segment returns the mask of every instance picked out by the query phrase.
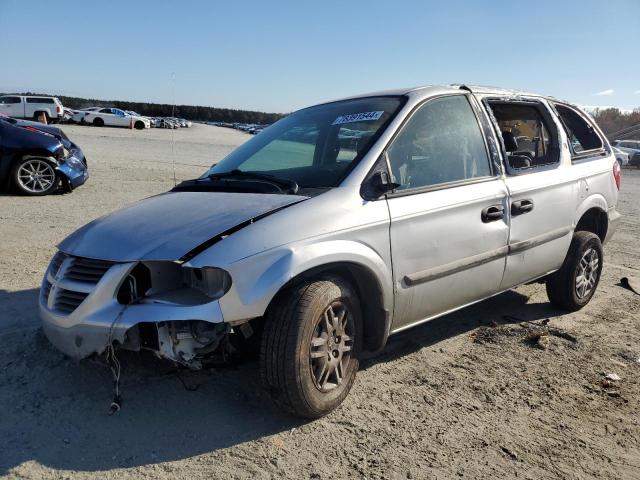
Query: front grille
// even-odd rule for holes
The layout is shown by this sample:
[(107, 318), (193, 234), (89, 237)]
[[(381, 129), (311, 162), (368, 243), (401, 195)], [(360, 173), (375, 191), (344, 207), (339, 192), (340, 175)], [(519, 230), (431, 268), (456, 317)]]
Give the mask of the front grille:
[(78, 257), (71, 257), (71, 262), (64, 272), (64, 278), (68, 278), (74, 280), (92, 283), (96, 284), (113, 264), (112, 262)]
[(57, 290), (53, 306), (54, 310), (64, 313), (70, 314), (80, 305), (89, 294), (88, 293), (78, 292), (62, 289)]
[(45, 279), (41, 290), (41, 301), (46, 304), (51, 290), (52, 285), (51, 284), (47, 279)]
[(51, 273), (55, 276), (57, 273), (62, 263), (66, 257), (66, 256), (67, 255), (60, 251), (58, 251), (54, 256), (52, 260), (49, 268)]
[(58, 252), (52, 260), (43, 283), (41, 293), (41, 302), (54, 311), (64, 314), (70, 314), (83, 302), (114, 263), (108, 261), (77, 257)]

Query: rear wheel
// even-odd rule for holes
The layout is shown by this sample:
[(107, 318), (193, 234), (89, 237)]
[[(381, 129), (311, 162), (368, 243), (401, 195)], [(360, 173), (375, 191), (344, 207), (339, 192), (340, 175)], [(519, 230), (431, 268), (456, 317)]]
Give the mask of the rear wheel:
[(302, 417), (318, 418), (332, 411), (343, 401), (352, 387), (359, 365), (357, 357), (360, 341), (362, 320), (359, 300), (350, 285), (341, 279), (331, 278), (312, 280), (293, 288), (276, 300), (266, 317), (261, 348), (261, 375), (263, 384), (274, 400), (280, 407)]
[(102, 118), (98, 117), (97, 117), (95, 119), (94, 117), (93, 124), (95, 126), (100, 127), (104, 126), (104, 121)]
[(41, 157), (25, 157), (16, 165), (13, 171), (13, 182), (18, 191), (26, 195), (35, 196), (45, 195), (55, 190), (58, 184), (58, 178), (52, 163), (48, 159)]
[(603, 251), (601, 242), (598, 236), (590, 232), (579, 231), (574, 234), (569, 251), (561, 269), (549, 276), (546, 282), (546, 288), (549, 299), (553, 305), (566, 310), (573, 311), (579, 310), (589, 302), (596, 290), (599, 282), (603, 265)]

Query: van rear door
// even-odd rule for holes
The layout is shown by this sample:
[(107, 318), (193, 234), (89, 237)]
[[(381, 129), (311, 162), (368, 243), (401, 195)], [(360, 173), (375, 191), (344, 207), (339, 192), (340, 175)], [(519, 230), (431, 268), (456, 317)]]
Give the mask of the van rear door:
[(499, 133), (502, 137), (506, 171), (505, 181), (509, 191), (509, 207), (507, 213), (510, 218), (509, 249), (505, 271), (500, 290), (504, 290), (539, 277), (560, 268), (568, 250), (574, 228), (573, 224), (577, 205), (579, 183), (561, 147), (559, 125), (544, 101), (537, 98), (492, 97), (484, 99), (484, 103), (492, 112)]

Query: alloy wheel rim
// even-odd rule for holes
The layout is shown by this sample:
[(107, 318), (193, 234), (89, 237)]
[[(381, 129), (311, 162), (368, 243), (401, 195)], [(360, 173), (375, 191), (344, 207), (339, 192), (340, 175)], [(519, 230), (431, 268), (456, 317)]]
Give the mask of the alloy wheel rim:
[(593, 248), (589, 248), (582, 256), (576, 273), (575, 286), (575, 291), (578, 298), (582, 299), (590, 295), (596, 285), (599, 269), (599, 256), (597, 251)]
[(322, 392), (328, 392), (338, 387), (344, 382), (347, 368), (350, 362), (354, 336), (353, 329), (353, 319), (348, 309), (343, 303), (338, 301), (331, 304), (323, 313), (316, 324), (310, 344), (310, 368), (315, 386)]
[(18, 174), (18, 181), (22, 188), (32, 193), (41, 193), (49, 190), (55, 181), (55, 173), (51, 165), (46, 161), (38, 159), (32, 159), (22, 164), (19, 169)]

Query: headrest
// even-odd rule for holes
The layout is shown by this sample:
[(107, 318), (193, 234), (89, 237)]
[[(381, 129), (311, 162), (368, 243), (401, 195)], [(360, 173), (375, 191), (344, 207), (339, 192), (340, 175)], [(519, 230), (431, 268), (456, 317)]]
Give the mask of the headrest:
[(508, 131), (502, 131), (503, 143), (504, 141), (505, 148), (507, 152), (513, 152), (518, 150), (518, 146), (517, 141), (515, 137), (512, 132)]

